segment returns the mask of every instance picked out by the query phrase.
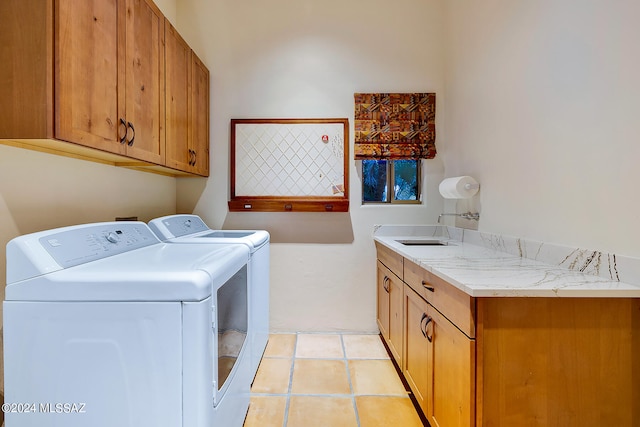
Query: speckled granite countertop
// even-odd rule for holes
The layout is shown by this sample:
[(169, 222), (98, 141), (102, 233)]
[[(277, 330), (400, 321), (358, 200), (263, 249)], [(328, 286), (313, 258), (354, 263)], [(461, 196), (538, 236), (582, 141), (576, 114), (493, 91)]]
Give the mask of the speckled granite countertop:
[[(571, 263), (569, 267), (524, 257), (521, 253), (527, 242), (517, 240), (519, 255), (468, 242), (473, 239), (472, 233), (465, 239), (465, 231), (443, 226), (377, 226), (374, 235), (374, 239), (384, 245), (462, 290), (473, 297), (602, 297), (640, 298), (640, 286), (620, 281), (614, 256), (613, 270), (607, 258), (607, 265), (602, 265), (602, 253), (594, 251), (586, 251), (593, 257), (598, 256), (596, 271), (598, 275), (584, 271), (595, 261), (586, 257), (580, 264), (586, 268), (575, 269), (576, 262)], [(405, 245), (397, 241), (422, 238), (436, 238), (448, 244), (444, 246)], [(563, 247), (556, 246), (551, 248), (550, 252), (559, 252)], [(576, 255), (575, 249), (568, 254), (575, 257), (582, 256), (581, 251)], [(494, 237), (483, 241), (495, 242)], [(501, 245), (505, 245), (505, 240), (500, 239)]]

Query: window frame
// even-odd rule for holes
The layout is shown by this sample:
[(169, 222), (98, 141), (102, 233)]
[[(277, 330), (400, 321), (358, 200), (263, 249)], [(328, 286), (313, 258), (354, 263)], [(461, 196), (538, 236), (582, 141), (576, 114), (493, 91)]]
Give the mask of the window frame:
[[(422, 159), (368, 159), (371, 160), (386, 160), (387, 178), (387, 201), (364, 201), (365, 187), (363, 165), (364, 160), (361, 161), (361, 198), (361, 205), (413, 205), (422, 204)], [(390, 194), (393, 192), (388, 190), (395, 187), (395, 160), (416, 160), (416, 178), (417, 196), (416, 200), (397, 200)]]

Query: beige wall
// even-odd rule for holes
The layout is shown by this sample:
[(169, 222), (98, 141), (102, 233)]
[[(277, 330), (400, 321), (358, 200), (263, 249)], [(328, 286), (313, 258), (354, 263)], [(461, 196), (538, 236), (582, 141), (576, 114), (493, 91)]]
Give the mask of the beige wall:
[[(272, 232), (271, 295), (271, 325), (274, 330), (322, 330), (375, 331), (375, 253), (372, 238), (374, 223), (433, 223), (442, 209), (442, 200), (435, 191), (443, 175), (442, 162), (439, 158), (426, 163), (427, 202), (422, 206), (361, 207), (360, 180), (355, 161), (350, 161), (351, 208), (349, 214), (329, 213), (227, 213), (229, 187), (229, 119), (234, 118), (279, 117), (348, 117), (353, 128), (353, 94), (357, 92), (434, 91), (441, 95), (444, 88), (441, 30), (442, 10), (438, 0), (402, 0), (391, 2), (385, 0), (321, 1), (278, 0), (266, 2), (257, 0), (235, 1), (180, 0), (178, 10), (178, 29), (211, 70), (212, 175), (205, 184), (191, 180), (178, 180), (178, 211), (199, 213), (211, 226), (230, 228), (264, 228)], [(437, 118), (438, 141), (445, 141), (442, 115)], [(445, 99), (438, 99), (439, 114), (444, 112)]]
[(570, 0), (484, 1), (446, 0), (446, 143), (442, 147), (446, 175), (472, 174), (481, 182), (482, 230), (640, 257), (640, 199), (639, 195), (640, 121), (640, 26), (636, 23), (640, 12), (640, 2), (629, 0), (606, 2)]
[(177, 0), (153, 0), (154, 2), (162, 12), (167, 19), (168, 19), (174, 26), (177, 18)]

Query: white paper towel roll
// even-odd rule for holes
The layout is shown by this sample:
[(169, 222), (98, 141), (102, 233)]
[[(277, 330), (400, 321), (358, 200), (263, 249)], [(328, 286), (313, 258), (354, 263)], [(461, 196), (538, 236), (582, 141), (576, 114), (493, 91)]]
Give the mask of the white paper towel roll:
[(451, 199), (464, 199), (472, 197), (478, 192), (479, 186), (478, 182), (470, 176), (461, 176), (459, 177), (447, 178), (442, 181), (439, 186), (439, 191), (444, 198)]

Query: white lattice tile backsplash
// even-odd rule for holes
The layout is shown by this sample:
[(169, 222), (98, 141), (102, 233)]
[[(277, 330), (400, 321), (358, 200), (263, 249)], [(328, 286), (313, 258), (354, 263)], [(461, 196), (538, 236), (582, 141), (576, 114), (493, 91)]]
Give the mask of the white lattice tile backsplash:
[(337, 123), (309, 124), (289, 124), (242, 123), (236, 125), (235, 153), (236, 159), (235, 196), (342, 196), (341, 189), (344, 182), (343, 124)]

